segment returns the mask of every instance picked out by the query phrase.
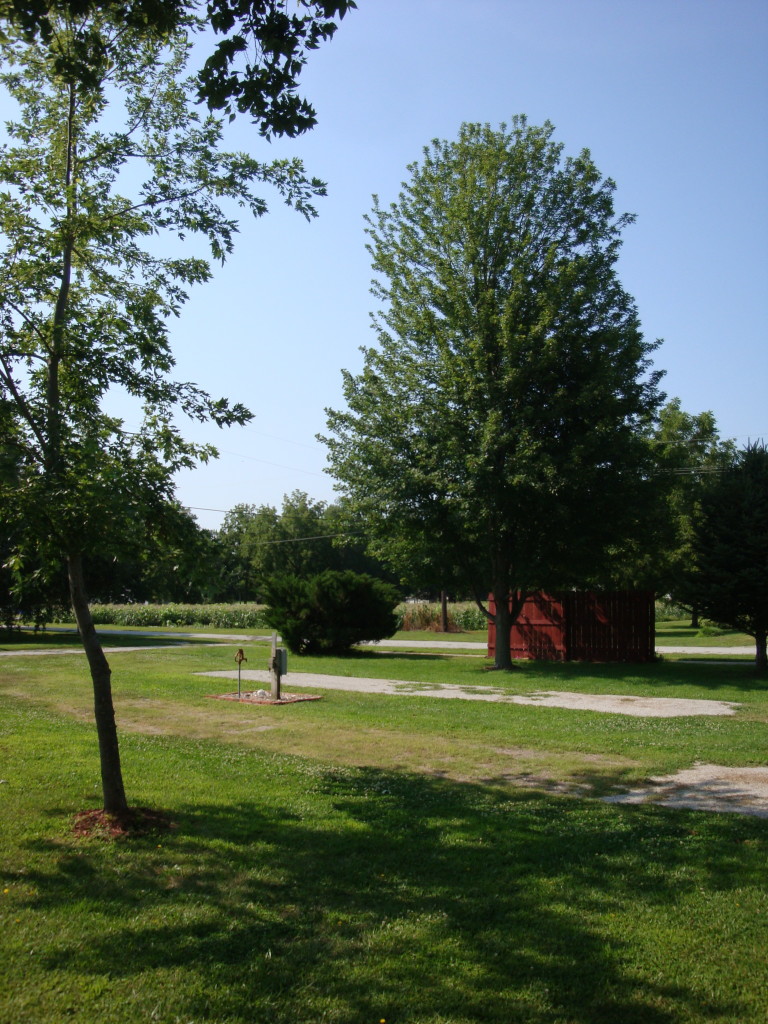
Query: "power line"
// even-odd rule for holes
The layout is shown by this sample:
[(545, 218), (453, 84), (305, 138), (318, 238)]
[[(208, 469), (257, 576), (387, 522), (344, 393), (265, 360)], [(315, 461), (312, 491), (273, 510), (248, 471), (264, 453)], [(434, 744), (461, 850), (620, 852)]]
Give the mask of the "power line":
[(326, 474), (320, 472), (307, 470), (275, 463), (270, 461), (251, 456), (222, 449), (217, 449), (221, 454), (225, 454), (234, 457), (254, 461), (260, 464), (271, 466), (275, 468), (281, 468), (293, 472), (297, 472), (320, 477), (324, 477)]
[[(294, 543), (308, 541), (331, 539), (338, 537), (362, 536), (365, 531), (348, 531), (339, 533), (316, 535), (312, 536), (259, 541), (255, 542), (260, 545)], [(190, 511), (206, 511), (217, 512), (226, 514), (229, 510), (184, 506)]]
[(257, 541), (256, 545), (280, 544), (329, 539), (338, 537), (361, 536), (363, 531), (350, 531), (348, 532), (331, 534), (327, 534), (305, 537)]

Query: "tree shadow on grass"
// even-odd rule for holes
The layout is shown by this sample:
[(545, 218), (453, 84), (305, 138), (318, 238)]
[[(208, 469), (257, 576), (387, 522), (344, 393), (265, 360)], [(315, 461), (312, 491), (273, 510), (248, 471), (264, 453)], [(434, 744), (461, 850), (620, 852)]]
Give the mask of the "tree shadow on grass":
[(155, 1019), (310, 1024), (322, 1019), (352, 1024), (378, 1020), (462, 1024), (616, 1024), (672, 1024), (680, 1020), (747, 1020), (743, 1007), (730, 999), (707, 997), (705, 983), (658, 980), (665, 974), (643, 963), (652, 953), (617, 930), (606, 931), (606, 912), (635, 921), (634, 910), (673, 912), (680, 898), (705, 883), (723, 890), (750, 882), (755, 871), (739, 843), (758, 837), (760, 822), (706, 819), (706, 863), (691, 837), (690, 816), (646, 808), (616, 809), (588, 803), (493, 790), (398, 772), (306, 765), (301, 797), (288, 796), (281, 808), (280, 781), (262, 776), (255, 784), (271, 787), (271, 801), (245, 798), (236, 803), (180, 806), (175, 834), (118, 845), (82, 844), (60, 851), (54, 869), (24, 875), (37, 889), (36, 905), (47, 912), (80, 901), (91, 901), (93, 916), (108, 921), (85, 937), (55, 936), (41, 955), (46, 970), (130, 980), (141, 1004), (143, 976), (170, 971), (173, 992), (136, 1006), (134, 1020), (152, 1003)]
[(683, 663), (675, 661), (662, 661), (645, 664), (570, 662), (562, 663), (535, 661), (519, 663), (529, 680), (543, 679), (550, 689), (599, 681), (616, 687), (622, 687), (621, 692), (632, 693), (634, 689), (664, 687), (694, 687), (705, 690), (738, 689), (746, 692), (765, 691), (768, 687), (766, 680), (755, 675), (754, 665), (747, 661), (725, 666), (703, 663)]

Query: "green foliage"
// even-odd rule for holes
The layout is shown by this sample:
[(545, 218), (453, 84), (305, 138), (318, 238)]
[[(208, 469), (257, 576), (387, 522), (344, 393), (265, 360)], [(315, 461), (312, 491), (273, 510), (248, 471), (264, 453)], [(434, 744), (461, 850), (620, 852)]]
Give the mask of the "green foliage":
[(616, 582), (623, 586), (637, 586), (668, 595), (671, 600), (686, 604), (685, 581), (691, 562), (694, 525), (700, 500), (709, 480), (732, 462), (736, 452), (734, 441), (720, 439), (714, 415), (708, 411), (693, 415), (682, 410), (680, 400), (675, 397), (661, 409), (649, 437), (659, 489), (659, 501), (648, 513), (642, 527), (621, 550), (620, 559), (621, 568)]
[(279, 631), (289, 650), (296, 654), (343, 652), (358, 643), (383, 639), (392, 635), (397, 630), (397, 619), (393, 611), (399, 600), (399, 594), (393, 586), (369, 576), (348, 571), (327, 571), (307, 579), (294, 576), (277, 576), (268, 581), (265, 590), (268, 606), (264, 613), (266, 622)]
[[(411, 173), (396, 202), (386, 207), (376, 199), (367, 229), (381, 310), (375, 319), (379, 347), (364, 349), (365, 365), (361, 375), (344, 374), (345, 411), (328, 410), (329, 463), (348, 503), (375, 535), (377, 553), (436, 589), (457, 588), (477, 596), (599, 582), (611, 569), (611, 547), (634, 533), (657, 496), (646, 432), (661, 398), (649, 358), (656, 345), (643, 339), (635, 306), (615, 274), (623, 229), (633, 218), (613, 214), (614, 183), (601, 177), (588, 152), (564, 159), (550, 124), (535, 128), (517, 116), (508, 128), (465, 123), (456, 142), (435, 140)], [(498, 647), (499, 667), (509, 665), (503, 642)]]
[(690, 616), (687, 610), (668, 598), (657, 598), (655, 602), (655, 618), (656, 622), (664, 622), (680, 620)]
[(715, 637), (719, 637), (725, 635), (728, 631), (726, 627), (719, 626), (707, 620), (703, 620), (698, 630), (699, 635), (706, 638)]
[[(251, 414), (242, 404), (212, 397), (195, 384), (174, 379), (167, 321), (178, 314), (190, 288), (209, 279), (212, 270), (195, 245), (219, 262), (231, 253), (239, 223), (233, 210), (259, 217), (268, 207), (257, 191), (266, 184), (308, 218), (314, 214), (312, 199), (325, 191), (321, 182), (307, 179), (298, 160), (259, 161), (247, 154), (224, 152), (222, 120), (198, 113), (194, 86), (185, 73), (192, 40), (183, 32), (166, 37), (116, 18), (117, 5), (91, 5), (76, 18), (64, 5), (45, 14), (51, 31), (30, 42), (34, 32), (0, 32), (1, 81), (19, 114), (5, 126), (7, 141), (0, 149), (0, 425), (11, 422), (0, 463), (0, 503), (20, 559), (48, 567), (66, 559), (72, 604), (91, 672), (106, 809), (126, 810), (111, 692), (111, 671), (94, 631), (83, 573), (83, 555), (115, 557), (143, 550), (150, 525), (168, 516), (175, 471), (216, 454), (212, 446), (187, 443), (175, 421), (178, 413), (222, 426), (249, 421)], [(109, 391), (121, 389), (143, 406), (144, 422), (136, 434), (102, 408)], [(164, 255), (157, 237), (173, 240), (174, 255)]]
[[(210, 278), (210, 266), (190, 244), (197, 236), (217, 261), (228, 256), (238, 227), (231, 206), (259, 217), (267, 207), (254, 188), (266, 184), (308, 216), (313, 214), (310, 198), (324, 191), (320, 182), (306, 180), (298, 161), (262, 163), (245, 154), (222, 152), (222, 124), (198, 113), (185, 71), (189, 42), (181, 35), (164, 45), (132, 30), (121, 30), (97, 13), (87, 25), (104, 49), (100, 87), (89, 88), (57, 76), (46, 49), (9, 36), (2, 44), (3, 86), (20, 107), (18, 119), (7, 127), (9, 143), (0, 150), (0, 178), (6, 186), (0, 197), (0, 268), (5, 282), (0, 307), (0, 404), (13, 415), (17, 483), (8, 492), (4, 507), (38, 538), (51, 537), (58, 551), (86, 551), (105, 536), (135, 550), (142, 546), (144, 524), (159, 515), (172, 494), (172, 472), (215, 454), (211, 447), (187, 444), (173, 421), (174, 410), (221, 425), (246, 422), (251, 415), (242, 405), (210, 397), (196, 385), (173, 380), (167, 321), (187, 299), (187, 289)], [(100, 409), (105, 394), (117, 386), (143, 402), (146, 417), (142, 430), (134, 435)], [(183, 255), (162, 256), (144, 240), (156, 235), (186, 238)], [(75, 45), (82, 28), (61, 20), (50, 44), (64, 52)]]

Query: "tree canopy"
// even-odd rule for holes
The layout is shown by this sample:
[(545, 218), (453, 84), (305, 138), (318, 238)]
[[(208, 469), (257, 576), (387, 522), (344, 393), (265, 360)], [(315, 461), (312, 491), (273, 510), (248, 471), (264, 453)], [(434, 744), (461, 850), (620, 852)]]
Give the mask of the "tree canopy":
[[(207, 57), (198, 75), (197, 96), (211, 108), (233, 116), (241, 113), (252, 118), (263, 136), (281, 135), (296, 136), (315, 126), (316, 113), (308, 101), (297, 95), (298, 79), (309, 52), (334, 35), (337, 26), (333, 18), (343, 18), (347, 11), (356, 7), (355, 0), (296, 0), (293, 14), (283, 0), (153, 0), (0, 0), (0, 17), (21, 29), (28, 39), (37, 39), (49, 48), (59, 74), (92, 87), (99, 86), (99, 65), (104, 56), (104, 44), (98, 32), (92, 31), (93, 16), (108, 17), (113, 24), (152, 36), (168, 35), (182, 28), (201, 30), (209, 25), (221, 39)], [(79, 27), (67, 49), (55, 45), (61, 19)]]
[[(456, 142), (435, 140), (410, 171), (396, 202), (383, 206), (375, 196), (368, 231), (380, 311), (373, 317), (379, 345), (365, 348), (362, 374), (344, 373), (345, 411), (328, 410), (329, 469), (346, 501), (368, 521), (377, 538), (379, 554), (413, 546), (423, 568), (451, 574), (482, 602), (489, 590), (501, 596), (534, 589), (594, 582), (607, 572), (613, 544), (634, 531), (655, 494), (650, 449), (644, 438), (662, 398), (649, 356), (657, 345), (643, 340), (636, 307), (615, 273), (622, 233), (633, 217), (613, 213), (614, 182), (601, 176), (587, 151), (565, 158), (550, 123), (534, 128), (522, 116), (507, 125), (463, 124)], [(497, 667), (509, 667), (509, 607), (497, 601)]]

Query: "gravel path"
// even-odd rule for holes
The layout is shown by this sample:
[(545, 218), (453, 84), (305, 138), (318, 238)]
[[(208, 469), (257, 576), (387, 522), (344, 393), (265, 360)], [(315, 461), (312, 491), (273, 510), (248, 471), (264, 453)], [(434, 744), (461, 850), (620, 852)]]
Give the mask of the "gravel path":
[[(377, 678), (345, 677), (312, 673), (294, 672), (282, 676), (282, 684), (287, 689), (308, 687), (356, 692), (468, 700), (597, 711), (643, 717), (672, 717), (708, 715), (734, 715), (740, 705), (733, 702), (704, 699), (660, 698), (602, 694), (589, 694), (561, 691), (539, 691), (523, 695), (511, 694), (499, 687), (481, 685), (468, 687), (452, 684), (434, 684)], [(259, 683), (269, 687), (270, 675), (267, 670), (241, 670), (241, 682)], [(231, 680), (238, 679), (237, 670), (221, 670), (195, 674)]]

